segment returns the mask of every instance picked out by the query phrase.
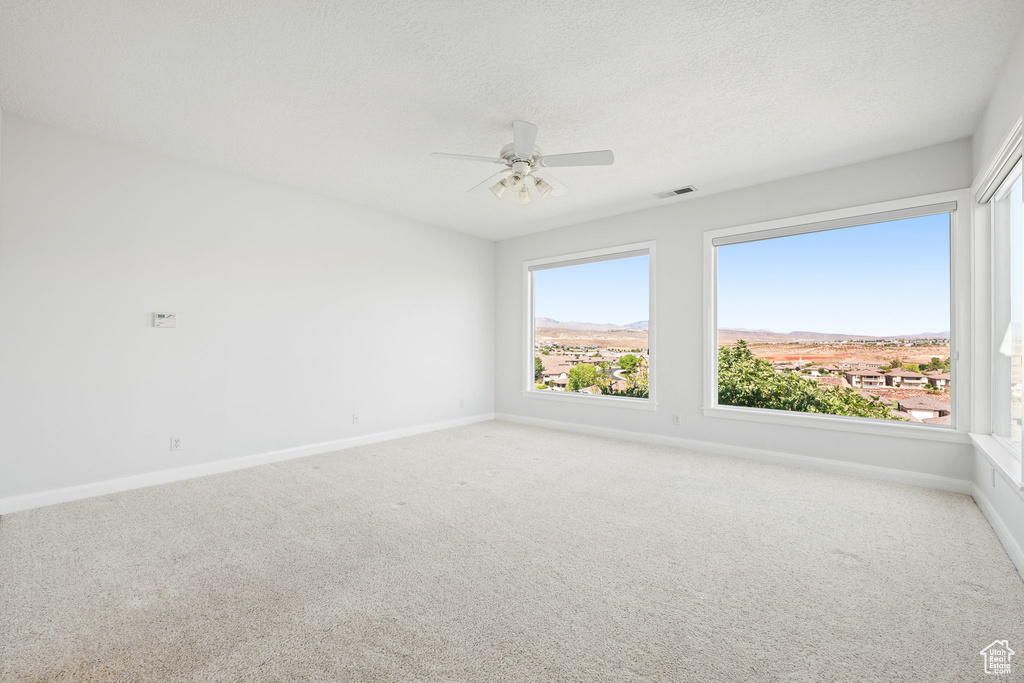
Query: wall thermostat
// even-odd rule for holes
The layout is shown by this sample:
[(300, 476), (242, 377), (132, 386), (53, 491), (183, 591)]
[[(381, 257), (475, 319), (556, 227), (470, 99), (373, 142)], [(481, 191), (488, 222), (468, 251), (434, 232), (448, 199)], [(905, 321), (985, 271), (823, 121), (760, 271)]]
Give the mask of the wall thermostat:
[(177, 319), (176, 313), (153, 313), (153, 326), (159, 328), (172, 328), (176, 327)]

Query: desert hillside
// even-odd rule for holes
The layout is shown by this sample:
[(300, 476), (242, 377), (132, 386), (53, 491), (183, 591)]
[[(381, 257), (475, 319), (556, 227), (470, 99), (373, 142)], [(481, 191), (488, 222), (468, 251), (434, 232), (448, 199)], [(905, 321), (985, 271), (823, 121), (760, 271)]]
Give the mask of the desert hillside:
[(536, 327), (535, 332), (536, 341), (558, 342), (564, 346), (595, 346), (608, 349), (646, 349), (648, 345), (648, 331), (644, 329), (633, 329), (619, 328), (608, 330), (589, 330), (569, 329), (558, 327)]

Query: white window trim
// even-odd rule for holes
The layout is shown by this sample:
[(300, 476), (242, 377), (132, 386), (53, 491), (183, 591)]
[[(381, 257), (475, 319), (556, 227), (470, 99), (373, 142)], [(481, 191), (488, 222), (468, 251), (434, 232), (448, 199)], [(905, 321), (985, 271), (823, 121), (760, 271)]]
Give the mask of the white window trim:
[(1005, 478), (1024, 492), (1024, 475), (1021, 471), (1020, 454), (1003, 438), (993, 434), (993, 400), (994, 341), (998, 332), (994, 330), (994, 243), (991, 199), (1021, 158), (1024, 135), (1024, 117), (1018, 117), (1007, 133), (995, 154), (978, 175), (972, 185), (976, 202), (973, 208), (974, 233), (973, 250), (974, 254), (973, 271), (973, 344), (975, 351), (972, 360), (974, 380), (972, 386), (973, 427), (970, 435), (977, 451)]
[(1019, 117), (1003, 140), (999, 148), (988, 165), (980, 172), (973, 185), (976, 190), (974, 196), (978, 204), (987, 204), (1016, 164), (1022, 157), (1024, 150), (1024, 134), (1024, 117)]
[[(990, 354), (987, 377), (988, 387), (989, 428), (988, 432), (995, 440), (998, 446), (1005, 449), (1013, 461), (1020, 463), (1022, 459), (1020, 451), (1015, 449), (1009, 439), (997, 434), (995, 407), (995, 383), (993, 379), (997, 373), (997, 354), (994, 347), (1003, 334), (995, 328), (997, 299), (995, 289), (996, 285), (997, 271), (995, 260), (997, 256), (995, 211), (998, 203), (1011, 189), (1011, 178), (1015, 180), (1023, 175), (1022, 163), (1018, 153), (1015, 163), (1009, 167), (992, 192), (987, 194), (985, 199), (988, 234), (991, 241), (989, 272), (989, 281), (990, 313), (988, 328), (990, 336), (988, 340)], [(1020, 150), (1019, 128), (1018, 131), (1017, 152)]]
[[(844, 431), (849, 431), (890, 436), (962, 443), (969, 443), (970, 415), (966, 412), (970, 401), (970, 364), (960, 360), (970, 357), (969, 314), (971, 261), (970, 257), (971, 215), (971, 194), (968, 188), (853, 207), (708, 231), (704, 232), (704, 333), (704, 416)], [(950, 354), (954, 381), (951, 396), (952, 425), (920, 425), (864, 418), (719, 405), (717, 387), (718, 352), (717, 321), (717, 260), (715, 240), (750, 233), (785, 230), (816, 223), (840, 222), (884, 212), (913, 210), (918, 207), (955, 202), (958, 208), (951, 213), (950, 248)]]
[[(528, 260), (523, 263), (523, 296), (525, 317), (524, 364), (522, 371), (523, 397), (558, 402), (653, 411), (657, 410), (656, 333), (656, 243), (654, 240)], [(532, 270), (542, 266), (560, 267), (554, 264), (576, 265), (590, 261), (610, 260), (619, 255), (624, 258), (645, 250), (649, 257), (649, 284), (648, 349), (649, 399), (534, 390), (534, 303)]]

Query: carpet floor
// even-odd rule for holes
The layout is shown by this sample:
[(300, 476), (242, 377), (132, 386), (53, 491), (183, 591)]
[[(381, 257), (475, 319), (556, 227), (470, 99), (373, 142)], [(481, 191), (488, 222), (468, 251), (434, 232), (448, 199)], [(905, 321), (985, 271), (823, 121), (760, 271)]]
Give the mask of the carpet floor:
[(995, 639), (1008, 639), (1022, 660), (1005, 680), (1024, 680), (1024, 584), (971, 497), (871, 480), (497, 422), (490, 422), (322, 455), (7, 515), (0, 519), (0, 680), (22, 683), (89, 681), (986, 681), (979, 651)]

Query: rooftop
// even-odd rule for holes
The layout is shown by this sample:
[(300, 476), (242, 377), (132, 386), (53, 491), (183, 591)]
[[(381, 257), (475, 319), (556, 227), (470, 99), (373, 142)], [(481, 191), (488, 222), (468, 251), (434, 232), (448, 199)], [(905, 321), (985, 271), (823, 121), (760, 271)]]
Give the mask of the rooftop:
[(951, 404), (947, 402), (931, 396), (920, 396), (916, 397), (898, 399), (900, 409), (905, 410), (930, 410), (951, 411)]
[(903, 369), (895, 369), (891, 371), (884, 374), (888, 377), (899, 377), (922, 378), (925, 376), (921, 373), (917, 372)]

